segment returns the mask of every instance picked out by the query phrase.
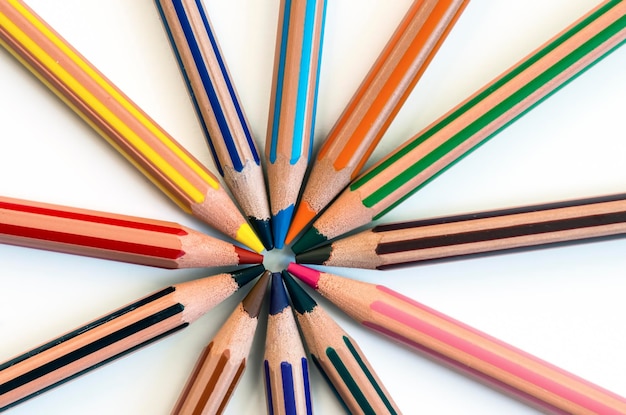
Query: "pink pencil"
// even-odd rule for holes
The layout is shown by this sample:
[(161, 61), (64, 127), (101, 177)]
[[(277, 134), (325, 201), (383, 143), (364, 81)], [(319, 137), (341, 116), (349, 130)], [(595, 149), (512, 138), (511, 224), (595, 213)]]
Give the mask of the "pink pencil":
[(422, 352), (438, 361), (461, 371), (547, 412), (557, 414), (589, 414), (616, 415), (626, 413), (626, 399), (477, 330), (383, 286), (357, 281), (327, 273), (323, 273), (291, 262), (288, 271), (319, 292), (352, 317), (365, 326), (394, 338)]

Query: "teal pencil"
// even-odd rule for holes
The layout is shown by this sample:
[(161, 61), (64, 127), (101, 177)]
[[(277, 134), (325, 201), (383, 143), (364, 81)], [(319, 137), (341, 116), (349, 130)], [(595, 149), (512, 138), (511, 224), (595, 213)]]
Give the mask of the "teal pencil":
[(295, 281), (287, 271), (283, 271), (283, 278), (291, 299), (301, 331), (312, 360), (326, 379), (344, 405), (347, 412), (354, 414), (397, 414), (401, 413), (355, 341), (338, 325), (329, 316)]
[(274, 242), (276, 248), (282, 248), (288, 230), (310, 156), (312, 145), (320, 63), (326, 4), (326, 0), (281, 0), (277, 39), (275, 53), (274, 69), (265, 153), (266, 157)]
[(299, 253), (335, 238), (381, 217), (463, 157), (478, 147), (537, 104), (622, 44), (626, 38), (626, 1), (612, 0), (604, 2), (563, 31), (425, 129), (413, 137), (369, 169), (354, 181), (313, 224), (293, 247), (294, 252)]
[(219, 46), (218, 41), (202, 2), (191, 0), (155, 0), (158, 9), (182, 71), (217, 168), (267, 250), (273, 249), (270, 225), (270, 216), (264, 178), (259, 154), (247, 120)]

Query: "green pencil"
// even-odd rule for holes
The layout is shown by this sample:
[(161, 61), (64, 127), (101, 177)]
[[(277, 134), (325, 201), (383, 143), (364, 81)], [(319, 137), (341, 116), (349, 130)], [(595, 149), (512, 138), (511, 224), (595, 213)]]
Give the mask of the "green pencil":
[(293, 246), (294, 252), (299, 253), (346, 233), (381, 217), (463, 157), (468, 154), (551, 94), (624, 43), (626, 36), (626, 2), (619, 0), (606, 1), (591, 11), (425, 129), (410, 139), (355, 180), (313, 224)]

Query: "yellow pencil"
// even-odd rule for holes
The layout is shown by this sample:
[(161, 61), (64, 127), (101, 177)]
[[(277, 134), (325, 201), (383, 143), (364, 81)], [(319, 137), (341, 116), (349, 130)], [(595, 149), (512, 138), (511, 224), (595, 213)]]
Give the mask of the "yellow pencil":
[(259, 252), (263, 251), (263, 246), (258, 238), (214, 175), (187, 151), (114, 85), (52, 28), (20, 0), (0, 0), (0, 44), (4, 47), (104, 138), (182, 208), (220, 231)]

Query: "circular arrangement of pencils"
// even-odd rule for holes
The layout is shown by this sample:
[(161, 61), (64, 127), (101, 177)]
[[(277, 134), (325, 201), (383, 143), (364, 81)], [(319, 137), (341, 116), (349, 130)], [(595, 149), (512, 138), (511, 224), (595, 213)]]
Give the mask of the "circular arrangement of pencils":
[(244, 414), (399, 413), (626, 414), (625, 339), (622, 328), (626, 229), (624, 143), (626, 0), (532, 1), (521, 4), (476, 0), (405, 0), (394, 2), (303, 0), (210, 2), (199, 0), (157, 0), (143, 4), (117, 0), (100, 5), (71, 1), (0, 0), (1, 112), (5, 131), (0, 159), (0, 275), (3, 281), (0, 329), (0, 413)]

